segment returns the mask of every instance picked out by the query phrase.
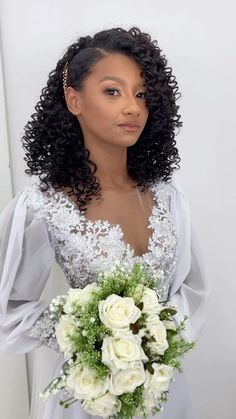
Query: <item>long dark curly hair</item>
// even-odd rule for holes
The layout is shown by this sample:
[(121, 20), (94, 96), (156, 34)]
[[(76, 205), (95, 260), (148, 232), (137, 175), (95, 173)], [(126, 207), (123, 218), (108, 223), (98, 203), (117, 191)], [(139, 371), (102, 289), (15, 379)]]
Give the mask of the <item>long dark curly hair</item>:
[(137, 142), (133, 145), (127, 148), (127, 168), (129, 176), (144, 190), (159, 180), (169, 182), (173, 171), (180, 168), (179, 164), (180, 160), (175, 139), (175, 128), (183, 126), (178, 113), (179, 107), (175, 104), (180, 95), (176, 79), (172, 74), (172, 69), (167, 66), (167, 60), (156, 40), (151, 40), (149, 33), (144, 33), (137, 27), (132, 27), (128, 30), (118, 27), (103, 30), (92, 36), (82, 36), (76, 42), (69, 46), (63, 57), (58, 62), (55, 69), (49, 73), (47, 84), (42, 90), (40, 98), (35, 107), (36, 113), (31, 114), (31, 119), (25, 126), (22, 141), (23, 147), (26, 151), (24, 159), (29, 167), (24, 171), (28, 175), (39, 175), (41, 190), (48, 190), (51, 185), (57, 191), (69, 186), (68, 196), (75, 195), (78, 207), (82, 211), (86, 211), (86, 204), (94, 197), (100, 197), (101, 186), (98, 178), (94, 175), (97, 169), (96, 164), (89, 159), (89, 150), (84, 147), (83, 134), (78, 119), (68, 110), (64, 95), (63, 84), (63, 71), (68, 61), (68, 85), (79, 91), (94, 65), (108, 53), (121, 53), (134, 59), (140, 66), (146, 87), (146, 105), (149, 111), (147, 122)]

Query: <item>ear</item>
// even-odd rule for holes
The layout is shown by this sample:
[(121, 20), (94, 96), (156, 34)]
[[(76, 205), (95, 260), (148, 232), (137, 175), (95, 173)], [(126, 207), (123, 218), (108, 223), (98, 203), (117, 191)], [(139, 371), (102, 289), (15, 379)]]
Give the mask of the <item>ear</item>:
[(80, 107), (80, 96), (79, 92), (74, 89), (74, 88), (70, 86), (66, 88), (65, 94), (65, 98), (68, 109), (72, 114), (76, 116), (80, 115), (81, 112)]

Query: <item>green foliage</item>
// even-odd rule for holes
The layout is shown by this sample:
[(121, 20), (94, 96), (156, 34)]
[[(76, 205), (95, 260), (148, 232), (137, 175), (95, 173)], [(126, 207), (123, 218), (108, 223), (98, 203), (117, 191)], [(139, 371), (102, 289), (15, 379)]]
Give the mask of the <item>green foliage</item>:
[(195, 342), (187, 342), (180, 336), (180, 332), (185, 329), (185, 323), (189, 316), (184, 316), (184, 318), (179, 324), (176, 328), (176, 330), (167, 330), (167, 339), (169, 346), (162, 357), (162, 362), (175, 368), (180, 372), (182, 372), (181, 361), (181, 357), (191, 349), (195, 348)]
[[(103, 338), (107, 335), (112, 335), (112, 331), (100, 322), (98, 306), (100, 301), (105, 299), (112, 294), (114, 294), (125, 297), (132, 297), (135, 301), (142, 309), (141, 297), (142, 299), (142, 293), (137, 294), (136, 298), (134, 298), (134, 291), (139, 284), (152, 288), (156, 285), (155, 281), (151, 279), (146, 269), (141, 264), (135, 263), (130, 273), (125, 272), (122, 268), (118, 267), (109, 275), (100, 274), (97, 281), (98, 289), (91, 290), (91, 297), (88, 303), (82, 306), (77, 303), (73, 305), (73, 312), (75, 317), (79, 318), (79, 325), (74, 333), (68, 336), (73, 346), (75, 353), (80, 353), (80, 360), (90, 368), (94, 370), (98, 378), (103, 378), (108, 374), (109, 370), (101, 361), (101, 353), (100, 351)], [(136, 333), (145, 323), (146, 316), (144, 313), (135, 325), (131, 325), (131, 329), (136, 329)], [(92, 323), (91, 318), (95, 320)], [(85, 337), (82, 333), (86, 333)]]
[[(119, 396), (120, 401), (122, 406), (120, 412), (113, 416), (117, 419), (132, 419), (135, 414), (135, 411), (138, 406), (143, 407), (143, 395), (142, 397), (143, 389), (143, 384), (142, 386), (138, 386), (134, 391), (133, 393), (125, 393)], [(143, 418), (148, 418), (144, 411), (144, 415)]]
[(62, 295), (64, 296), (59, 296), (53, 299), (49, 307), (51, 317), (56, 320), (59, 320), (62, 314), (64, 314), (63, 308), (66, 301), (66, 296)]
[[(84, 308), (83, 313), (80, 319), (80, 326), (76, 329), (75, 333), (68, 336), (72, 344), (74, 349), (74, 353), (79, 353), (80, 362), (96, 372), (96, 377), (102, 379), (106, 377), (109, 372), (108, 367), (102, 363), (101, 356), (101, 348), (103, 336), (112, 334), (112, 332), (101, 323), (99, 319), (97, 311), (98, 311), (97, 304), (91, 302)], [(95, 319), (93, 323), (91, 323), (91, 317)], [(84, 331), (87, 332), (85, 336), (81, 333)]]
[(99, 300), (106, 299), (109, 295), (114, 294), (119, 295), (123, 297), (130, 297), (134, 298), (136, 304), (141, 302), (142, 293), (140, 293), (139, 298), (136, 299), (134, 295), (134, 291), (139, 284), (146, 286), (153, 289), (157, 286), (156, 281), (152, 278), (150, 276), (147, 269), (142, 265), (136, 262), (133, 266), (131, 271), (127, 273), (122, 267), (117, 266), (115, 270), (110, 275), (106, 275), (102, 274), (98, 277), (97, 283), (101, 289), (98, 294)]
[(161, 312), (159, 316), (160, 318), (160, 320), (169, 320), (171, 317), (172, 316), (176, 314), (177, 312), (177, 310), (173, 307), (169, 306), (165, 308), (161, 311)]
[(45, 394), (52, 391), (56, 390), (58, 387), (59, 389), (62, 382), (62, 377), (56, 377), (56, 378), (52, 380), (48, 386), (44, 389), (43, 394)]
[(59, 405), (64, 406), (62, 407), (66, 408), (70, 407), (73, 403), (78, 402), (76, 401), (78, 400), (73, 397), (70, 398), (66, 400), (61, 400), (59, 401)]
[[(74, 302), (72, 306), (73, 310), (73, 317), (76, 325), (73, 332), (67, 335), (67, 336), (73, 347), (74, 351), (69, 362), (65, 362), (63, 369), (64, 378), (76, 364), (86, 365), (90, 369), (94, 371), (97, 379), (105, 379), (111, 370), (102, 362), (102, 354), (101, 349), (104, 337), (112, 335), (112, 331), (101, 322), (99, 315), (99, 302), (114, 294), (124, 297), (130, 297), (134, 299), (134, 303), (142, 310), (143, 306), (142, 298), (143, 294), (142, 286), (139, 292), (137, 291), (139, 284), (157, 291), (158, 287), (157, 280), (152, 278), (147, 268), (143, 265), (136, 263), (129, 272), (119, 266), (112, 272), (108, 275), (100, 273), (97, 277), (97, 282), (98, 288), (94, 288), (91, 292), (91, 297), (88, 303), (82, 306), (78, 302)], [(181, 336), (181, 331), (185, 329), (185, 322), (188, 318), (186, 315), (181, 323), (176, 326), (175, 330), (167, 329), (167, 340), (169, 346), (163, 355), (153, 354), (148, 346), (151, 341), (155, 341), (155, 338), (147, 334), (142, 337), (142, 348), (150, 360), (144, 366), (151, 374), (155, 373), (151, 363), (155, 362), (168, 365), (177, 369), (182, 372), (180, 360), (183, 355), (195, 346), (195, 342), (186, 342)], [(112, 417), (118, 419), (131, 419), (135, 414), (137, 406), (143, 413), (143, 418), (148, 418), (144, 408), (143, 391), (143, 385), (136, 388), (133, 393), (126, 393), (119, 396), (122, 406), (120, 412)], [(62, 314), (65, 314), (63, 310), (63, 305), (66, 301), (65, 295), (54, 300), (55, 304), (53, 307), (52, 315), (55, 319), (59, 320)], [(173, 317), (177, 312), (175, 307), (163, 305), (163, 309), (159, 315), (161, 321), (173, 321)], [(141, 328), (146, 328), (147, 313), (142, 314), (135, 324), (131, 324), (130, 328), (133, 333), (137, 334)], [(56, 377), (45, 390), (48, 393), (57, 389), (59, 390), (65, 387), (62, 377)], [(166, 402), (168, 392), (164, 392), (161, 397), (157, 406), (152, 409), (153, 416), (160, 411), (162, 404)], [(61, 399), (60, 404), (66, 408), (77, 400), (71, 397), (70, 399), (63, 401)]]

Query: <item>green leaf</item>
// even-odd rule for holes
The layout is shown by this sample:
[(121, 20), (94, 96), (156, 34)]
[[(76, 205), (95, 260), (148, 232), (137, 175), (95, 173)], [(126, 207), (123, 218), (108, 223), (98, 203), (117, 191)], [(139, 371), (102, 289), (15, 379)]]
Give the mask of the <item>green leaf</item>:
[(178, 312), (177, 311), (176, 309), (171, 307), (166, 307), (168, 308), (164, 308), (161, 312), (159, 316), (161, 320), (163, 320), (167, 319), (166, 316), (169, 318), (169, 317), (174, 315)]

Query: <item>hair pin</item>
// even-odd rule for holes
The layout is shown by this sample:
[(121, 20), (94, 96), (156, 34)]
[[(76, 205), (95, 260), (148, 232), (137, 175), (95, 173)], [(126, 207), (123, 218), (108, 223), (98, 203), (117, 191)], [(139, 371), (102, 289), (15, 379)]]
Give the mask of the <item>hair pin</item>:
[(63, 72), (63, 85), (64, 95), (66, 90), (66, 89), (68, 86), (68, 63), (69, 65), (68, 61), (67, 61), (64, 67)]

